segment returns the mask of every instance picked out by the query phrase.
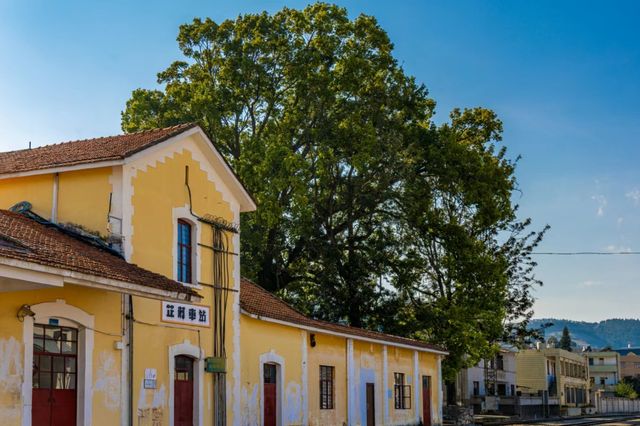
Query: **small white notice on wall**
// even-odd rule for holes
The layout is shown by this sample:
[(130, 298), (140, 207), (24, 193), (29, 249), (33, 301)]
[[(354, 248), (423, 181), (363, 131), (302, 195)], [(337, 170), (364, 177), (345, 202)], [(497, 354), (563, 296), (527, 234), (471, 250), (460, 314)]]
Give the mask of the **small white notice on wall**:
[(145, 370), (144, 383), (144, 388), (147, 389), (156, 389), (157, 379), (157, 370), (152, 368), (146, 368)]
[(176, 302), (172, 302), (162, 301), (162, 313), (161, 320), (165, 322), (169, 322), (207, 327), (210, 325), (209, 312), (209, 307), (205, 306), (188, 304)]

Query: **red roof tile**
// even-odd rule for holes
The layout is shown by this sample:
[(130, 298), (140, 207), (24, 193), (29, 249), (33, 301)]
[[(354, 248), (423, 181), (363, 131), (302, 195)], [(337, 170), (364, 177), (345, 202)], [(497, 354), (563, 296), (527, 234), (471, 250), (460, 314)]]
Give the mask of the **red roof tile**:
[(127, 262), (123, 259), (105, 250), (74, 237), (52, 226), (46, 226), (20, 214), (0, 209), (0, 257), (9, 258), (67, 270), (142, 286), (153, 289), (199, 297), (197, 293), (191, 289), (162, 275), (147, 270)]
[(241, 281), (240, 300), (241, 308), (248, 313), (260, 317), (264, 317), (297, 325), (316, 328), (329, 331), (353, 336), (357, 339), (358, 337), (405, 345), (437, 351), (444, 352), (441, 348), (421, 341), (339, 324), (312, 319), (299, 312), (283, 301), (258, 285), (242, 277)]
[(0, 153), (0, 174), (5, 174), (22, 172), (106, 161), (123, 159), (151, 146), (155, 145), (196, 126), (194, 122), (165, 128), (145, 131), (128, 134), (67, 142), (28, 149)]

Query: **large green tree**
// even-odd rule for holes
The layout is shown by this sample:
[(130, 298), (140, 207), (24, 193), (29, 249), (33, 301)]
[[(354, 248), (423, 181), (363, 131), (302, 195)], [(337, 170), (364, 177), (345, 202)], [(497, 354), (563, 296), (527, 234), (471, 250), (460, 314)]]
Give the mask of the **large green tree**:
[(491, 357), (495, 342), (508, 335), (522, 334), (531, 311), (530, 286), (535, 285), (530, 254), (541, 235), (526, 232), (527, 222), (518, 222), (510, 198), (515, 188), (514, 165), (497, 146), (503, 127), (493, 112), (481, 108), (452, 112), (450, 122), (437, 126), (432, 121), (435, 105), (424, 86), (405, 73), (393, 56), (391, 40), (373, 17), (362, 15), (350, 20), (344, 8), (317, 2), (300, 11), (286, 8), (276, 13), (249, 14), (219, 23), (197, 19), (180, 27), (178, 42), (184, 57), (158, 74), (159, 90), (135, 89), (122, 114), (122, 128), (128, 132), (192, 121), (199, 122), (257, 199), (258, 211), (242, 218), (242, 273), (293, 301), (299, 308), (316, 317), (425, 338), (443, 345), (452, 352), (447, 371)]

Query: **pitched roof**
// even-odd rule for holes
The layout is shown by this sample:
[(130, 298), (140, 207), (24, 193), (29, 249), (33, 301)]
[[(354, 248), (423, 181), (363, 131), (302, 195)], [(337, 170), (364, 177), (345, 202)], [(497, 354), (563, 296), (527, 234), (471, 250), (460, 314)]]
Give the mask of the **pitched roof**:
[(147, 270), (130, 263), (108, 251), (88, 243), (65, 232), (59, 228), (42, 224), (21, 214), (0, 209), (0, 257), (13, 259), (63, 269), (101, 278), (109, 279), (153, 289), (191, 296), (200, 297), (197, 293), (191, 289), (162, 275)]
[(0, 153), (0, 174), (18, 173), (51, 168), (123, 159), (151, 146), (162, 142), (198, 125), (194, 123), (187, 123), (170, 127), (114, 136), (66, 142), (34, 148)]
[(421, 348), (444, 353), (444, 350), (436, 346), (417, 340), (381, 333), (360, 328), (312, 319), (299, 312), (283, 301), (258, 285), (242, 277), (241, 281), (240, 298), (241, 308), (247, 313), (260, 317), (264, 317), (297, 325), (316, 328), (332, 332), (350, 335), (357, 339), (358, 337)]
[(630, 354), (632, 354), (640, 356), (640, 348), (636, 347), (630, 347), (632, 348), (628, 348), (614, 349), (614, 351), (618, 353), (622, 356), (626, 356)]

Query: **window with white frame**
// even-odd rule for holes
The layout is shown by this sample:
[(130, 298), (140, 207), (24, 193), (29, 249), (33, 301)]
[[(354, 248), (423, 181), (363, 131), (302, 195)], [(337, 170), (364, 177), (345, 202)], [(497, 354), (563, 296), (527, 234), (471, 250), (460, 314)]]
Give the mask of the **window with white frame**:
[(192, 243), (193, 227), (191, 223), (183, 219), (179, 219), (177, 225), (178, 238), (177, 239), (177, 280), (184, 283), (193, 284), (193, 245)]

